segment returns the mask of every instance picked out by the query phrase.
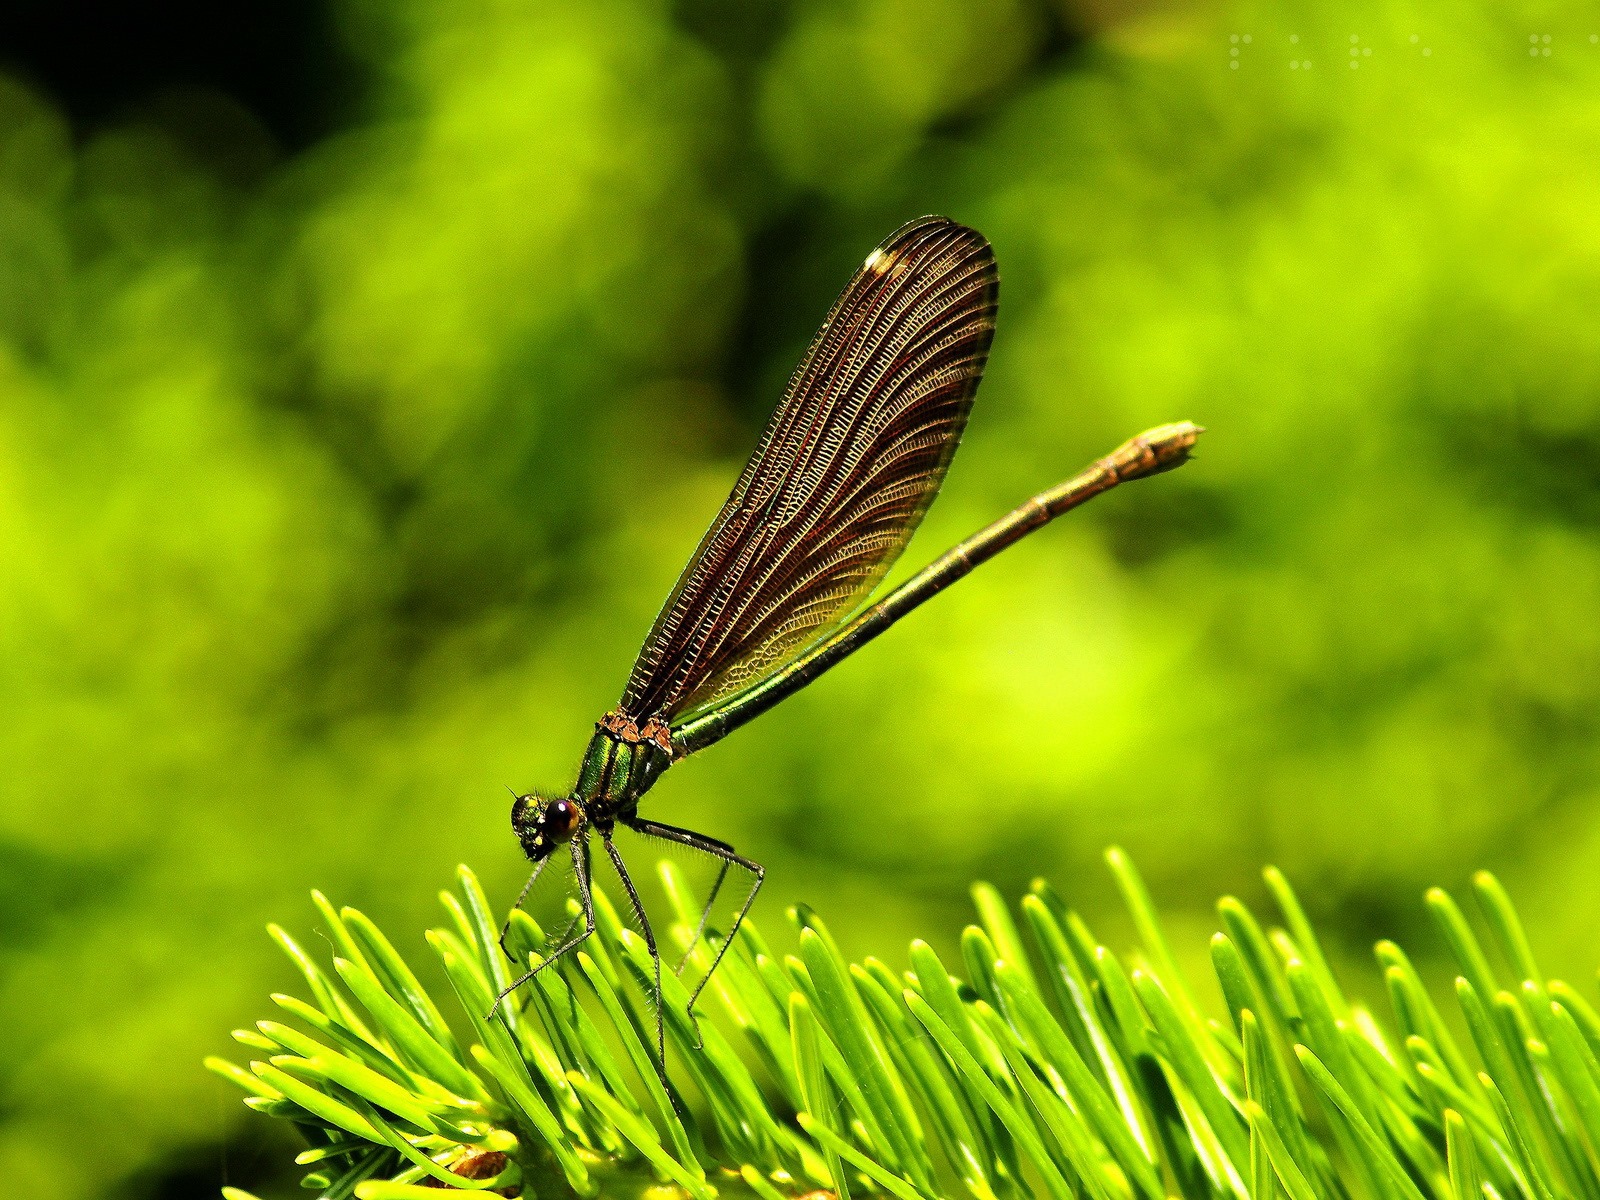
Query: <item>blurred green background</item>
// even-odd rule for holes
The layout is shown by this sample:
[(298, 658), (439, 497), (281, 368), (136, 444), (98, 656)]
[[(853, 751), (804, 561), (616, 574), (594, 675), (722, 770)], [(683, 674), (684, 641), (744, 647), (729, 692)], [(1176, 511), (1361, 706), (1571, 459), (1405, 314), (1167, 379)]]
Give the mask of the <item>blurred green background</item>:
[(952, 947), (973, 876), (1015, 892), (1042, 872), (1110, 934), (1121, 928), (1097, 854), (1112, 840), (1129, 847), (1197, 966), (1222, 891), (1259, 899), (1261, 864), (1284, 866), (1351, 969), (1380, 935), (1435, 952), (1418, 893), (1488, 865), (1513, 889), (1551, 970), (1593, 978), (1600, 650), (1600, 22), (1569, 5), (1472, 2), (1161, 6), (1123, 0), (688, 0), (672, 3), (356, 0), (153, 11), (26, 0), (0, 27), (0, 1149), (8, 1196), (211, 1196), (222, 1179), (285, 1196), (286, 1142), (197, 1065), (294, 979), (260, 929), (271, 918), (309, 932), (308, 887), (364, 908), (417, 956), (437, 890), (464, 859), (507, 901), (523, 876), (504, 787), (561, 786), (833, 295), (875, 242), (912, 215), (943, 211), (986, 232), (1002, 265), (1001, 327), (965, 445), (901, 572), (1151, 423), (1192, 417), (1212, 430), (1191, 467), (1119, 492), (1004, 555), (801, 695), (666, 778), (649, 813), (729, 839), (770, 867), (758, 916), (773, 935), (796, 898), (820, 907), (849, 953), (900, 957), (912, 935)]

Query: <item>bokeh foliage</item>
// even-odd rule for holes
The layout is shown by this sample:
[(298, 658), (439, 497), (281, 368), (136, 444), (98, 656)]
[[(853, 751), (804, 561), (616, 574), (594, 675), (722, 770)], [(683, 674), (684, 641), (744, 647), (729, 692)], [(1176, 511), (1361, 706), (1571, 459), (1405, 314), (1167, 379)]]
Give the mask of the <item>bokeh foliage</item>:
[(1412, 930), (1421, 886), (1487, 863), (1520, 894), (1551, 970), (1576, 976), (1593, 966), (1586, 892), (1600, 858), (1594, 728), (1600, 679), (1596, 450), (1600, 448), (1600, 50), (1576, 15), (1542, 3), (1149, 7), (895, 0), (449, 5), (346, 1), (335, 10), (362, 75), (359, 101), (319, 143), (289, 155), (240, 106), (212, 91), (166, 94), (92, 129), (71, 129), (48, 92), (0, 77), (0, 1153), (14, 1193), (63, 1200), (154, 1177), (238, 1134), (236, 1108), (188, 1064), (285, 976), (255, 932), (315, 883), (402, 929), (419, 926), (441, 873), (466, 857), (502, 892), (519, 873), (501, 786), (560, 785), (832, 294), (870, 246), (909, 215), (943, 210), (990, 235), (1004, 276), (996, 351), (965, 446), (907, 568), (1144, 425), (1189, 416), (1213, 430), (1193, 467), (1116, 495), (996, 562), (804, 694), (668, 778), (651, 798), (662, 818), (715, 832), (768, 863), (780, 894), (824, 907), (847, 954), (950, 926), (975, 874), (1014, 894), (1036, 872), (1071, 879), (1111, 839), (1129, 845), (1181, 926), (1270, 857), (1318, 896), (1331, 957)]

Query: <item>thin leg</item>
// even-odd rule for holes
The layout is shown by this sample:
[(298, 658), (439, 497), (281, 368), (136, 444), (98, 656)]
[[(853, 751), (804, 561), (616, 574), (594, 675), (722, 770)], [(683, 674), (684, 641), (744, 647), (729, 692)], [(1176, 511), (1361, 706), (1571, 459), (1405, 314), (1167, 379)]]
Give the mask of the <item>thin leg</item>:
[(675, 974), (681, 975), (695, 947), (703, 936), (714, 904), (728, 873), (731, 863), (727, 858), (722, 858), (719, 872), (703, 908), (698, 925), (680, 960), (675, 969)]
[(626, 867), (609, 834), (602, 832), (601, 837), (628, 895), (634, 913), (640, 922), (641, 930), (653, 962), (655, 977), (655, 1009), (658, 1055), (657, 1065), (664, 1087), (666, 1083), (664, 1049), (664, 1010), (661, 982), (661, 962), (653, 931)]
[(554, 951), (512, 983), (498, 995), (486, 1019), (492, 1018), (502, 1002), (524, 984), (594, 933), (596, 925), (587, 861), (588, 852), (586, 831), (580, 831), (571, 843), (573, 860), (585, 922), (585, 930), (569, 938)]
[[(551, 859), (547, 857), (536, 864), (533, 871), (525, 884), (511, 910), (521, 909), (523, 903)], [(506, 946), (506, 938), (509, 932), (511, 921), (510, 916), (503, 927), (499, 939), (499, 944), (502, 951), (508, 959), (514, 959)]]
[[(733, 923), (718, 949), (710, 967), (691, 994), (686, 1010), (698, 1033), (698, 1024), (694, 1014), (695, 1004), (732, 943), (738, 930), (749, 911), (764, 881), (764, 866), (739, 855), (731, 846), (686, 829), (635, 818), (627, 822), (630, 828), (640, 833), (679, 843), (721, 859), (725, 867), (729, 864), (737, 865), (751, 873), (754, 881)], [(707, 918), (703, 913), (701, 924), (703, 930)]]

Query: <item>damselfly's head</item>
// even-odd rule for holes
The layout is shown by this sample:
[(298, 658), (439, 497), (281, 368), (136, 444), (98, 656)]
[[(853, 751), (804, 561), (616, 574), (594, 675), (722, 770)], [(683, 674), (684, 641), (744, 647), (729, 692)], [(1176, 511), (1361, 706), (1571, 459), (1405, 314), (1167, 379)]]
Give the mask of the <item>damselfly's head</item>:
[(546, 858), (559, 846), (571, 841), (579, 829), (583, 816), (580, 804), (569, 798), (547, 798), (531, 793), (515, 797), (511, 817), (513, 829), (529, 859), (536, 863)]

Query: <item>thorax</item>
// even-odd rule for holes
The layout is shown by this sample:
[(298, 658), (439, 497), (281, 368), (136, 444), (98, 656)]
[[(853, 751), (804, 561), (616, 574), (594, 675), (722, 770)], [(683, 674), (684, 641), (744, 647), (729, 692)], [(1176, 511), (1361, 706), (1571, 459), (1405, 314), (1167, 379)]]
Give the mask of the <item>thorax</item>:
[(602, 824), (631, 812), (638, 800), (671, 764), (670, 755), (653, 740), (634, 740), (602, 723), (592, 737), (580, 766), (574, 797), (584, 806), (590, 820)]

